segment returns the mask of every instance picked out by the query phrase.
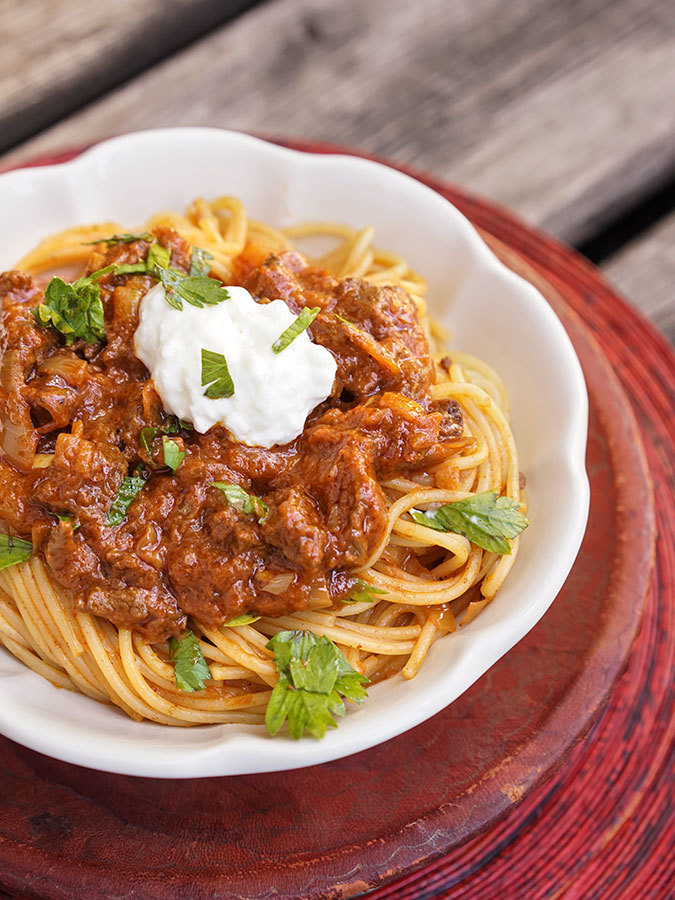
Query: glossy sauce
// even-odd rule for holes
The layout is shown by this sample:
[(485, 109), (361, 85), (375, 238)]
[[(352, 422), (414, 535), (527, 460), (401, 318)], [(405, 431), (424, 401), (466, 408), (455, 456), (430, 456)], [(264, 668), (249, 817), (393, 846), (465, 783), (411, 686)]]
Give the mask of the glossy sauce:
[[(99, 280), (106, 318), (106, 343), (65, 345), (61, 334), (38, 327), (30, 311), (43, 299), (40, 287), (28, 276), (16, 272), (0, 275), (4, 351), (0, 368), (0, 446), (0, 516), (22, 537), (31, 538), (57, 582), (72, 592), (79, 607), (136, 630), (154, 642), (181, 631), (189, 614), (212, 626), (243, 613), (276, 616), (304, 608), (318, 596), (336, 602), (354, 585), (348, 571), (362, 565), (380, 541), (387, 527), (387, 502), (379, 481), (391, 474), (429, 468), (449, 458), (462, 441), (461, 413), (455, 404), (434, 408), (429, 395), (434, 368), (413, 300), (399, 288), (374, 286), (358, 279), (338, 280), (325, 271), (309, 267), (301, 255), (289, 251), (250, 271), (244, 259), (237, 265), (238, 280), (262, 303), (281, 297), (296, 315), (306, 306), (322, 309), (308, 331), (313, 341), (328, 349), (338, 365), (331, 396), (310, 414), (302, 434), (295, 441), (268, 449), (240, 444), (220, 425), (203, 434), (183, 427), (171, 437), (187, 455), (175, 473), (163, 465), (161, 432), (152, 442), (149, 455), (139, 444), (143, 427), (172, 428), (146, 369), (133, 353), (139, 303), (155, 281), (147, 276), (104, 276)], [(107, 515), (124, 479), (141, 464), (147, 478), (121, 525), (107, 526)], [(234, 483), (263, 500), (270, 512), (264, 522), (231, 506), (213, 481)], [(90, 273), (112, 262), (134, 262), (146, 256), (149, 244), (139, 241), (95, 250), (87, 268)], [(171, 266), (189, 270), (190, 246), (168, 229), (157, 230), (158, 240), (172, 250)], [(71, 515), (71, 521), (60, 521), (54, 513)]]

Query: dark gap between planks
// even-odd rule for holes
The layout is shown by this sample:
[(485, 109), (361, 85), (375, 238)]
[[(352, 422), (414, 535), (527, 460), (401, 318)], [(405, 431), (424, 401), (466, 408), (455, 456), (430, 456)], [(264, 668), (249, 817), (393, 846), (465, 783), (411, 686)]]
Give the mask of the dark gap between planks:
[(107, 93), (120, 87), (140, 74), (203, 38), (210, 32), (262, 3), (264, 0), (199, 0), (180, 12), (165, 16), (154, 28), (152, 35), (140, 33), (123, 46), (101, 55), (98, 65), (87, 71), (85, 78), (75, 85), (68, 83), (33, 105), (28, 105), (21, 116), (4, 122), (0, 136), (0, 154), (5, 153)]
[(650, 192), (599, 230), (594, 236), (576, 245), (576, 249), (596, 266), (602, 264), (628, 244), (645, 233), (660, 221), (675, 211), (675, 175), (673, 177)]

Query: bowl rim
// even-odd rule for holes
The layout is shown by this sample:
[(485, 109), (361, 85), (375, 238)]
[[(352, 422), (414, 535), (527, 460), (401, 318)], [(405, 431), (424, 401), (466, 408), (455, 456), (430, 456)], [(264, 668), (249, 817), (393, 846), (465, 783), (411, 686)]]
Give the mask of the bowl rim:
[[(70, 763), (127, 775), (180, 778), (281, 771), (330, 761), (367, 749), (406, 731), (443, 709), (447, 704), (440, 690), (403, 718), (392, 713), (376, 737), (346, 735), (338, 729), (321, 742), (270, 739), (260, 733), (259, 727), (210, 725), (172, 731), (212, 731), (219, 738), (199, 747), (157, 748), (157, 740), (141, 741), (153, 751), (145, 757), (142, 749), (134, 748), (134, 741), (125, 740), (113, 748), (99, 735), (90, 735), (86, 742), (77, 743), (66, 722), (59, 734), (40, 727), (39, 716), (24, 709), (25, 715), (15, 715), (18, 710), (0, 706), (0, 732), (25, 746)], [(406, 183), (446, 204), (484, 265), (496, 275), (525, 284), (567, 358), (568, 388), (574, 392), (576, 412), (565, 428), (567, 451), (565, 458), (575, 486), (575, 501), (569, 523), (569, 539), (559, 554), (558, 569), (544, 594), (551, 595), (544, 607), (510, 619), (511, 625), (477, 672), (464, 676), (453, 700), (462, 693), (536, 624), (555, 597), (572, 566), (585, 531), (589, 504), (589, 486), (584, 463), (587, 433), (588, 399), (582, 370), (566, 331), (542, 295), (497, 259), (478, 234), (471, 222), (449, 201), (413, 177), (377, 161), (338, 153), (324, 154), (292, 149), (251, 135), (214, 128), (189, 127), (146, 130), (113, 137), (91, 147), (70, 161), (44, 166), (11, 170), (0, 175), (0, 182), (56, 178), (86, 168), (136, 141), (178, 141), (187, 138), (227, 140), (244, 150), (255, 147), (292, 164), (310, 161), (328, 172), (335, 167), (353, 166), (376, 173), (375, 177)], [(223, 759), (248, 759), (246, 765), (222, 765)], [(133, 723), (145, 728), (166, 730), (152, 723)], [(251, 735), (255, 736), (256, 751), (251, 753)]]

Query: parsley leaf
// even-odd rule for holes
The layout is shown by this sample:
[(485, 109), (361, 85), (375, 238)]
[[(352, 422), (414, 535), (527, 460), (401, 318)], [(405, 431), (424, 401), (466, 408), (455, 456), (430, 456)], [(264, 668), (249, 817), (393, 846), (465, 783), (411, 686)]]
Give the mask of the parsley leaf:
[(187, 631), (178, 638), (171, 637), (169, 643), (170, 658), (174, 665), (174, 670), (177, 687), (186, 692), (192, 692), (204, 689), (204, 682), (212, 676), (198, 642), (192, 631)]
[(117, 497), (113, 502), (108, 513), (106, 524), (110, 526), (120, 525), (125, 519), (129, 507), (137, 495), (145, 484), (145, 480), (137, 471), (133, 476), (125, 476), (120, 487)]
[(157, 239), (151, 234), (147, 232), (146, 232), (136, 234), (132, 233), (124, 233), (113, 235), (110, 238), (87, 242), (83, 242), (84, 246), (89, 245), (105, 244), (110, 246), (121, 243), (125, 244), (134, 242), (140, 240), (151, 242)]
[(66, 513), (52, 512), (51, 514), (55, 516), (58, 520), (66, 523), (70, 523), (73, 531), (77, 530), (80, 526), (80, 524), (74, 516)]
[(148, 251), (145, 263), (147, 269), (151, 275), (155, 268), (169, 268), (171, 253), (170, 249), (160, 244), (153, 244)]
[(13, 565), (27, 561), (31, 557), (33, 548), (32, 543), (11, 535), (2, 533), (0, 536), (0, 570)]
[(39, 325), (43, 327), (51, 326), (65, 336), (66, 344), (71, 345), (78, 337), (89, 343), (96, 343), (105, 339), (104, 311), (100, 295), (100, 288), (93, 278), (106, 270), (102, 270), (90, 276), (79, 279), (70, 285), (59, 277), (52, 278), (45, 290), (44, 301), (33, 310), (33, 315)]
[(224, 493), (228, 503), (236, 509), (246, 514), (255, 514), (258, 518), (258, 524), (264, 524), (269, 513), (269, 507), (259, 497), (249, 494), (238, 485), (232, 483), (220, 482), (212, 482), (212, 485)]
[(307, 631), (285, 631), (277, 634), (267, 643), (267, 647), (274, 651), (275, 663), (279, 672), (279, 679), (272, 692), (266, 711), (265, 721), (269, 733), (275, 735), (287, 718), (290, 736), (298, 740), (305, 731), (317, 739), (323, 737), (327, 727), (336, 727), (335, 717), (342, 717), (345, 713), (343, 697), (361, 704), (367, 695), (363, 686), (369, 680), (351, 667), (338, 647), (327, 638)]
[[(185, 452), (181, 451), (176, 441), (168, 441), (165, 435), (177, 435), (182, 429), (191, 431), (192, 425), (172, 415), (158, 426), (144, 426), (141, 430), (139, 436), (139, 447), (145, 453), (144, 461), (154, 469), (160, 468), (159, 464), (154, 461), (152, 444), (158, 435), (162, 435), (164, 463), (175, 471), (186, 456)], [(177, 463), (174, 468), (173, 462)], [(170, 446), (167, 447), (167, 441)]]
[(224, 355), (201, 348), (201, 386), (209, 385), (204, 394), (211, 399), (227, 398), (234, 394), (234, 384), (228, 369), (227, 363)]
[(148, 462), (152, 465), (155, 465), (152, 461), (152, 449), (151, 445), (158, 433), (159, 429), (158, 427), (150, 426), (145, 426), (140, 430), (139, 440), (139, 444), (142, 450), (144, 450), (148, 458)]
[(224, 623), (224, 627), (236, 627), (250, 624), (260, 619), (262, 617), (248, 614), (242, 614)]
[(219, 280), (204, 276), (186, 276), (179, 271), (161, 266), (156, 266), (153, 274), (161, 280), (165, 288), (167, 300), (171, 305), (178, 309), (182, 309), (182, 300), (186, 300), (190, 304), (200, 308), (209, 305), (214, 305), (231, 298), (228, 290)]
[(367, 602), (372, 603), (376, 602), (375, 594), (380, 595), (384, 595), (388, 593), (387, 591), (373, 586), (365, 582), (360, 579), (356, 578), (353, 589), (347, 598), (342, 599), (342, 604)]
[(461, 534), (486, 551), (507, 555), (511, 553), (511, 546), (506, 538), (514, 538), (530, 524), (520, 510), (520, 502), (507, 497), (501, 497), (491, 492), (484, 492), (462, 500), (442, 506), (438, 509), (426, 512), (411, 509), (410, 514), (415, 522), (429, 528)]
[(293, 340), (300, 334), (309, 327), (320, 311), (320, 307), (309, 308), (304, 307), (302, 311), (291, 325), (272, 343), (272, 348), (275, 353), (279, 353), (288, 347)]
[(167, 466), (175, 473), (178, 468), (186, 456), (186, 451), (181, 451), (177, 442), (164, 435), (162, 439), (164, 461)]
[(207, 277), (211, 267), (208, 261), (213, 259), (213, 255), (207, 251), (201, 248), (195, 246), (192, 250), (192, 254), (189, 275), (192, 276)]

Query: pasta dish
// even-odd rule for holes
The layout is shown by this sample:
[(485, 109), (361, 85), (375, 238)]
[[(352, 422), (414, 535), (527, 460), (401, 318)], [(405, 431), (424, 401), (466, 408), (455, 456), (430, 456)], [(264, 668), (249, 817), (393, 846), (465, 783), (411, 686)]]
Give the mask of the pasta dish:
[(321, 737), (352, 703), (363, 703), (368, 685), (396, 675), (414, 678), (434, 642), (469, 624), (495, 596), (515, 560), (526, 511), (505, 386), (485, 361), (444, 346), (447, 338), (427, 315), (424, 280), (401, 256), (376, 248), (373, 230), (316, 222), (280, 229), (250, 219), (237, 198), (222, 197), (210, 202), (197, 198), (185, 213), (159, 212), (134, 234), (113, 221), (75, 228), (48, 238), (0, 277), (3, 341), (0, 382), (0, 641), (10, 653), (54, 684), (114, 705), (135, 719), (182, 726), (210, 723), (266, 724), (268, 731)]

